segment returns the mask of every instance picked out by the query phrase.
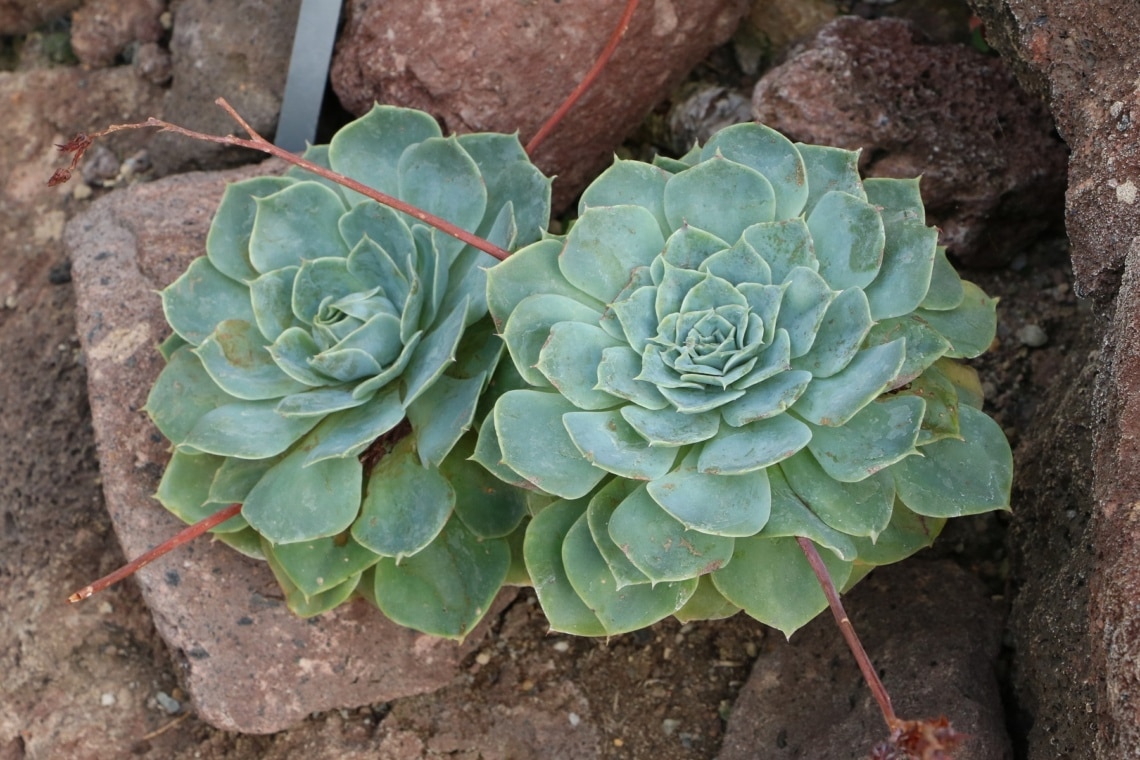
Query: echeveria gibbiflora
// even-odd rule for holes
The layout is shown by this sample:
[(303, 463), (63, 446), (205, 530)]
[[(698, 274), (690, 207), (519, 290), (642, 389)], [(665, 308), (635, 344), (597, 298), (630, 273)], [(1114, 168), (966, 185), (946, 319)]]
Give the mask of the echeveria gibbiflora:
[(577, 221), (565, 237), (535, 241), (489, 272), (488, 303), (518, 374), (480, 429), (475, 458), (501, 478), (558, 497), (534, 512), (523, 547), (527, 568), (554, 629), (599, 636), (637, 629), (671, 614), (685, 619), (719, 617), (741, 610), (790, 634), (825, 607), (824, 598), (794, 538), (807, 537), (819, 545), (836, 586), (848, 587), (877, 565), (896, 561), (931, 543), (948, 517), (1008, 507), (1013, 459), (998, 424), (981, 412), (980, 386), (973, 370), (953, 360), (983, 353), (995, 336), (995, 301), (957, 275), (925, 220), (918, 180), (860, 179), (855, 152), (793, 143), (764, 125), (746, 124), (727, 128), (680, 160), (617, 161), (583, 193)]
[[(395, 621), (439, 635), (461, 637), (480, 618), (507, 575), (511, 554), (505, 538), (521, 524), (525, 509), (521, 496), (469, 461), (475, 435), (466, 433), (503, 350), (486, 315), (486, 270), (492, 257), (352, 191), (292, 169), (283, 176), (265, 176), (228, 186), (207, 239), (207, 253), (161, 294), (165, 315), (176, 333), (163, 349), (169, 361), (148, 399), (147, 411), (176, 448), (157, 495), (179, 517), (194, 521), (229, 503), (243, 502), (242, 513), (217, 533), (239, 549), (269, 561), (295, 611), (310, 615), (335, 607), (356, 591), (372, 599)], [(538, 240), (548, 225), (550, 186), (512, 135), (478, 134), (444, 138), (431, 116), (407, 109), (378, 107), (305, 156), (511, 250)]]

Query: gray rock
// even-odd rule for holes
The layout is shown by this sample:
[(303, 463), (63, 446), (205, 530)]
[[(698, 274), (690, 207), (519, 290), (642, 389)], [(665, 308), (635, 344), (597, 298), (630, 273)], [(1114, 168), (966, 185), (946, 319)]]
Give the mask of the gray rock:
[[(391, 3), (351, 0), (346, 5), (346, 24), (335, 57), (331, 83), (347, 110), (360, 115), (375, 101), (419, 108), (439, 117), (449, 131), (519, 131), (525, 143), (589, 70), (621, 14), (623, 4), (605, 0), (521, 4), (513, 0), (454, 0), (445, 4)], [(545, 172), (559, 176), (554, 186), (555, 206), (564, 206), (612, 160), (614, 150), (645, 116), (710, 49), (728, 39), (747, 7), (743, 0), (658, 0), (641, 4), (617, 52), (593, 86), (538, 151), (534, 159)]]
[(1017, 335), (1019, 342), (1028, 347), (1033, 348), (1038, 348), (1044, 346), (1049, 340), (1048, 335), (1045, 330), (1038, 325), (1034, 324), (1030, 324), (1024, 326), (1018, 330)]
[[(181, 662), (186, 685), (199, 717), (220, 728), (264, 734), (284, 729), (314, 712), (376, 702), (437, 689), (454, 677), (458, 662), (482, 640), (486, 621), (462, 645), (418, 634), (389, 622), (376, 609), (359, 600), (320, 617), (304, 621), (289, 613), (267, 565), (244, 558), (221, 544), (198, 540), (144, 568), (136, 577), (160, 633)], [(163, 362), (154, 347), (167, 333), (157, 292), (203, 251), (205, 236), (225, 183), (266, 170), (263, 166), (238, 172), (182, 175), (113, 192), (69, 224), (64, 239), (70, 250), (78, 300), (77, 325), (89, 372), (89, 393), (107, 505), (126, 556), (133, 557), (174, 534), (183, 525), (151, 499), (168, 454), (167, 445), (140, 409)], [(500, 597), (500, 605), (514, 594), (509, 590)]]
[[(955, 730), (971, 736), (953, 756), (958, 760), (1005, 760), (1012, 758), (994, 667), (1001, 640), (1002, 609), (988, 598), (978, 580), (951, 562), (914, 560), (876, 570), (843, 599), (854, 626), (891, 695), (895, 712), (903, 719), (928, 719), (948, 715)], [(777, 636), (767, 636), (751, 675), (734, 704), (718, 760), (741, 760), (794, 758), (863, 760), (887, 732), (885, 723), (831, 615), (826, 611), (794, 635), (790, 644)]]
[(1040, 234), (1057, 225), (1057, 216), (1048, 210), (1061, 208), (1066, 155), (1044, 107), (1021, 90), (1001, 61), (960, 45), (927, 45), (913, 26), (898, 19), (865, 20), (846, 16), (826, 25), (805, 49), (761, 78), (753, 93), (753, 111), (757, 119), (799, 141), (863, 150), (859, 163), (866, 176), (921, 177), (928, 220), (942, 228), (941, 241), (967, 266), (1002, 266)]
[(158, 42), (165, 33), (159, 19), (166, 9), (166, 0), (87, 0), (83, 7), (76, 11), (72, 17), (71, 46), (80, 62), (90, 67), (105, 67), (114, 64), (119, 56), (130, 46)]
[[(171, 64), (170, 85), (163, 102), (162, 119), (187, 128), (218, 135), (240, 133), (240, 129), (214, 101), (223, 96), (254, 129), (271, 139), (277, 123), (299, 7), (299, 0), (229, 0), (220, 3), (209, 0), (183, 0), (174, 7), (172, 36), (170, 42)], [(174, 134), (157, 134), (151, 149), (157, 176), (195, 169), (214, 169), (258, 160), (250, 151), (193, 141)]]

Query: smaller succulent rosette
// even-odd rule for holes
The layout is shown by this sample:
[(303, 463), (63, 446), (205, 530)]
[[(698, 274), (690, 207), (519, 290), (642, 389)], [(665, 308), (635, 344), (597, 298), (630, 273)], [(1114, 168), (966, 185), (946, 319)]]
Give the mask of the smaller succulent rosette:
[[(359, 591), (396, 622), (438, 635), (461, 637), (480, 618), (508, 574), (511, 554), (506, 537), (521, 523), (522, 498), (469, 461), (475, 434), (466, 434), (503, 350), (486, 315), (486, 270), (492, 257), (343, 187), (293, 169), (285, 175), (254, 178), (227, 187), (207, 238), (206, 254), (162, 293), (163, 309), (175, 333), (164, 347), (168, 362), (151, 392), (146, 409), (175, 449), (157, 493), (162, 504), (186, 521), (195, 521), (230, 503), (243, 503), (241, 514), (217, 529), (218, 536), (249, 554), (268, 559), (294, 611), (307, 615), (331, 609)], [(433, 118), (417, 111), (378, 106), (305, 156), (508, 249), (537, 241), (548, 224), (550, 183), (528, 160), (516, 136), (481, 134), (444, 138)]]
[(577, 221), (563, 239), (545, 239), (523, 249), (489, 273), (489, 307), (506, 342), (516, 377), (480, 430), (475, 459), (508, 482), (539, 489), (557, 499), (534, 500), (523, 553), (541, 602), (555, 630), (604, 636), (643, 627), (663, 617), (716, 618), (742, 610), (790, 634), (827, 604), (795, 538), (817, 542), (837, 587), (848, 588), (874, 566), (898, 560), (931, 543), (947, 517), (1008, 508), (1013, 459), (999, 426), (981, 411), (981, 390), (974, 370), (953, 360), (981, 354), (995, 338), (995, 301), (957, 275), (926, 221), (917, 180), (860, 179), (856, 152), (794, 143), (760, 124), (727, 128), (680, 160), (659, 159), (652, 164), (619, 160), (584, 192)]

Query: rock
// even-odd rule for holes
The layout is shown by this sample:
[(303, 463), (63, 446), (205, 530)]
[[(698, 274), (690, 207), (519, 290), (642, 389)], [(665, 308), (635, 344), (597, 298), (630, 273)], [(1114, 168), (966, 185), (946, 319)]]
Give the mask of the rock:
[(1001, 266), (1057, 220), (1048, 209), (1060, 208), (1066, 158), (1063, 145), (1055, 138), (1046, 109), (1020, 89), (1000, 61), (960, 45), (924, 45), (911, 25), (896, 19), (868, 21), (846, 16), (827, 25), (803, 51), (759, 80), (753, 95), (754, 116), (798, 141), (864, 150), (859, 163), (867, 176), (921, 177), (928, 220), (942, 228), (941, 241), (967, 266)]
[[(172, 73), (163, 103), (163, 119), (187, 128), (219, 135), (240, 133), (240, 129), (214, 101), (223, 96), (254, 129), (271, 139), (277, 123), (300, 4), (299, 0), (231, 0), (223, 3), (209, 0), (183, 0), (175, 5), (170, 45)], [(173, 134), (156, 134), (151, 151), (157, 176), (194, 169), (214, 169), (257, 160), (250, 151), (195, 141)]]
[(1140, 615), (1137, 611), (1140, 600), (1140, 400), (1140, 349), (1135, 342), (1140, 330), (1140, 236), (1129, 249), (1114, 314), (1102, 349), (1103, 372), (1098, 376), (1096, 407), (1098, 414), (1094, 454), (1094, 493), (1097, 507), (1092, 522), (1096, 566), (1091, 585), (1092, 652), (1097, 682), (1097, 758), (1135, 757), (1140, 753)]
[(0, 0), (0, 35), (12, 36), (25, 34), (48, 22), (62, 18), (82, 4), (83, 0)]
[[(381, 701), (437, 689), (454, 677), (459, 661), (482, 640), (486, 621), (462, 645), (421, 635), (388, 622), (376, 609), (360, 601), (308, 621), (289, 613), (269, 569), (217, 543), (199, 540), (153, 563), (136, 576), (159, 631), (181, 663), (187, 688), (200, 718), (226, 730), (259, 733), (278, 732), (314, 712)], [(163, 362), (154, 347), (167, 333), (157, 292), (203, 251), (205, 236), (225, 182), (267, 171), (263, 166), (238, 172), (182, 175), (113, 192), (68, 225), (64, 239), (70, 250), (78, 298), (77, 326), (89, 373), (89, 394), (108, 510), (127, 556), (132, 557), (176, 533), (183, 525), (151, 499), (168, 454), (167, 445), (140, 409)]]
[(165, 33), (159, 20), (166, 7), (166, 0), (89, 0), (72, 15), (71, 47), (81, 63), (93, 67), (104, 67), (112, 65), (128, 46), (158, 42)]
[(716, 132), (725, 127), (751, 120), (751, 102), (744, 94), (722, 86), (700, 83), (691, 88), (672, 104), (668, 116), (668, 124), (672, 142), (672, 148), (678, 155), (682, 155), (692, 148), (695, 142), (703, 144)]
[[(1001, 642), (1002, 609), (987, 598), (980, 581), (951, 562), (915, 560), (880, 568), (844, 597), (844, 606), (892, 698), (896, 713), (903, 719), (949, 717), (955, 730), (971, 736), (953, 756), (959, 760), (1004, 760), (1012, 757), (994, 668)], [(733, 707), (718, 760), (817, 758), (862, 760), (887, 733), (883, 719), (831, 615), (825, 612), (794, 635), (790, 643), (777, 636), (767, 637), (750, 676)]]
[(781, 60), (793, 44), (813, 35), (823, 26), (838, 16), (839, 10), (834, 0), (751, 0), (749, 12), (737, 32), (735, 40), (737, 56), (745, 72), (753, 74), (758, 73), (763, 63)]
[[(1054, 355), (1042, 373), (1047, 388), (1041, 391), (1034, 416), (1022, 428), (1021, 442), (1017, 445), (1013, 513), (1008, 537), (1011, 597), (1007, 644), (1012, 648), (1011, 702), (1017, 706), (1009, 721), (1020, 737), (1026, 758), (1090, 758), (1096, 728), (1093, 718), (1096, 680), (1090, 659), (1089, 582), (1095, 566), (1090, 525), (1094, 507), (1092, 490), (1093, 388), (1099, 371), (1094, 349), (1103, 341), (1087, 317), (1076, 334), (1066, 335), (1062, 329), (1037, 356)], [(1021, 394), (1031, 394), (1033, 388), (1021, 387)]]
[(1026, 86), (1049, 100), (1059, 131), (1071, 149), (1066, 214), (1067, 231), (1073, 244), (1073, 266), (1078, 294), (1102, 301), (1110, 300), (1116, 291), (1130, 249), (1140, 238), (1140, 209), (1137, 192), (1140, 185), (1140, 87), (1137, 81), (1140, 59), (1135, 40), (1140, 39), (1140, 17), (1132, 0), (1106, 0), (1094, 3), (1071, 3), (1064, 0), (1034, 0), (1010, 3), (1005, 0), (972, 0), (972, 5), (985, 22), (987, 39), (1007, 58)]
[[(622, 11), (622, 4), (609, 0), (520, 4), (512, 0), (464, 0), (426, 4), (350, 0), (345, 7), (346, 22), (335, 57), (332, 78), (333, 88), (348, 111), (361, 115), (375, 101), (418, 108), (438, 116), (448, 131), (519, 131), (525, 143), (582, 79), (605, 44)], [(596, 82), (533, 157), (545, 173), (559, 175), (554, 187), (555, 206), (563, 208), (612, 160), (614, 150), (648, 112), (710, 49), (729, 38), (746, 8), (742, 0), (659, 0), (641, 5), (617, 51)]]
[(1017, 335), (1019, 342), (1028, 347), (1033, 348), (1038, 348), (1044, 346), (1048, 341), (1048, 336), (1045, 330), (1038, 325), (1034, 324), (1030, 324), (1024, 326), (1018, 330)]

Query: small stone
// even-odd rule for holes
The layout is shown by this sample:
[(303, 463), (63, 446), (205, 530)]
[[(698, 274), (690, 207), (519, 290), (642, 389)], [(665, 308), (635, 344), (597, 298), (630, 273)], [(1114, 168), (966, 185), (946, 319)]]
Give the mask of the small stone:
[(553, 643), (553, 649), (558, 652), (563, 653), (567, 652), (569, 649), (569, 643), (564, 640)]
[(486, 665), (491, 661), (491, 657), (490, 653), (486, 652), (481, 652), (475, 657), (476, 662), (480, 665)]
[(670, 718), (662, 721), (662, 729), (665, 734), (669, 736), (673, 735), (681, 724), (679, 720)]
[(108, 692), (102, 694), (100, 698), (100, 704), (105, 707), (109, 707), (115, 705), (116, 701), (114, 694)]
[(573, 712), (570, 712), (568, 717), (570, 725), (576, 727), (581, 723), (581, 719), (579, 715)]
[(1038, 348), (1044, 346), (1048, 341), (1048, 336), (1044, 329), (1035, 324), (1024, 325), (1017, 333), (1017, 336), (1022, 345), (1033, 348)]
[(182, 709), (182, 704), (178, 701), (163, 691), (158, 691), (155, 695), (155, 700), (164, 711), (171, 715), (179, 714)]
[(113, 606), (108, 601), (104, 601), (99, 604), (98, 609), (99, 614), (104, 615), (109, 615), (113, 613)]

